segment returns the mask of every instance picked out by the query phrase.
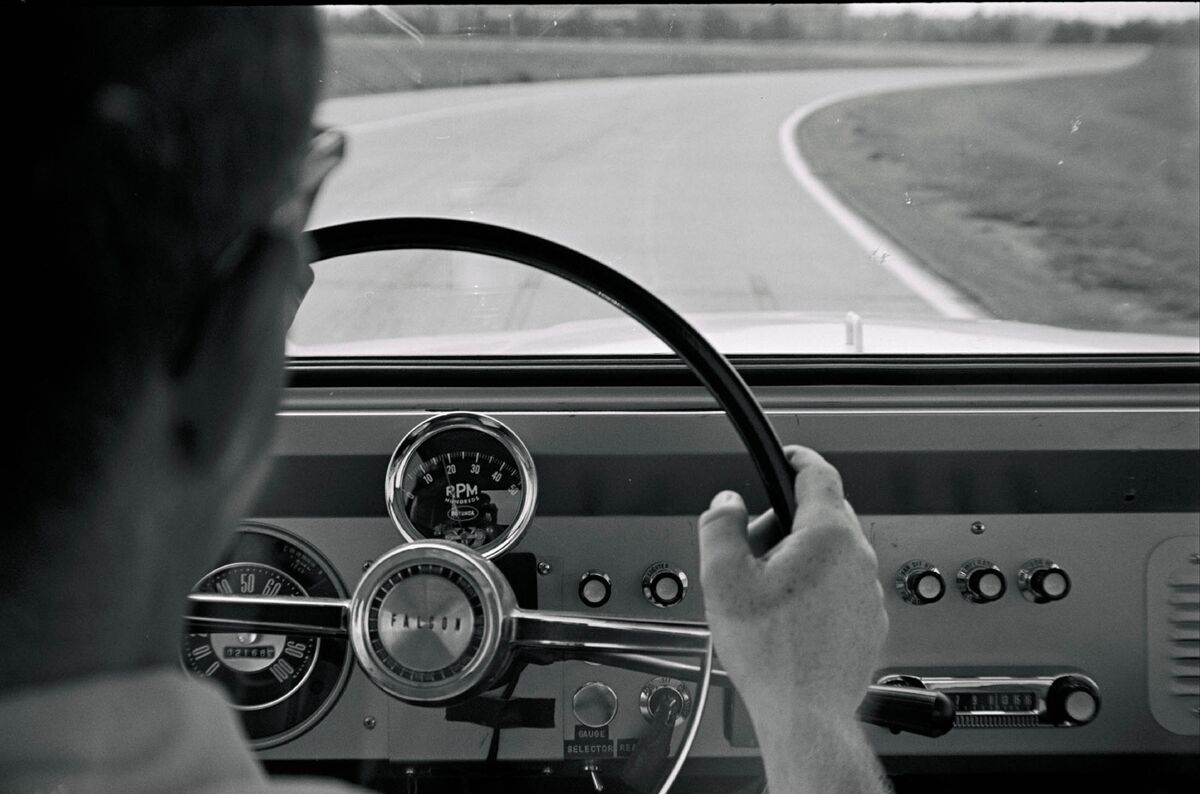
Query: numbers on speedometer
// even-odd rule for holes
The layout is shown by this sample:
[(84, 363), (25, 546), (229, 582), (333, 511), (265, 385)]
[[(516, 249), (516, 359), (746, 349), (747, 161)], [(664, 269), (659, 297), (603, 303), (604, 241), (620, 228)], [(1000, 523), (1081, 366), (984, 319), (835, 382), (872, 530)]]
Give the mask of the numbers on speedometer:
[[(270, 747), (288, 741), (316, 724), (332, 707), (348, 676), (351, 659), (347, 640), (291, 634), (270, 634), (251, 632), (185, 633), (179, 653), (182, 665), (191, 675), (220, 684), (229, 704), (239, 712), (245, 733), (256, 748)], [(344, 598), (346, 594), (331, 565), (315, 550), (281, 529), (259, 525), (242, 527), (219, 565), (196, 584), (193, 591), (231, 595)]]
[[(288, 698), (302, 685), (313, 668), (320, 643), (318, 638), (248, 632), (223, 632), (208, 634), (191, 633), (185, 636), (183, 658), (186, 666), (196, 676), (218, 681), (228, 690), (236, 688), (239, 694), (233, 706), (241, 711), (267, 708)], [(214, 570), (193, 589), (197, 592), (294, 597), (309, 595), (294, 579), (273, 566), (256, 563), (234, 563)]]
[(522, 442), (506, 427), (490, 417), (464, 412), (436, 416), (415, 428), (397, 447), (388, 468), (387, 495), (388, 510), (406, 540), (443, 539), (466, 545), (487, 557), (498, 555), (516, 543), (532, 517), (536, 495), (536, 480), (531, 457)]

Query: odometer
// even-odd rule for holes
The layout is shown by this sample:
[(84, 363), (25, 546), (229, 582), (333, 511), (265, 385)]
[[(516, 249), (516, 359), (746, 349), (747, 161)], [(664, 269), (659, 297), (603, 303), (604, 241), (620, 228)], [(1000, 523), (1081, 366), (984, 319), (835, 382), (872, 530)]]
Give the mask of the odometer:
[(406, 540), (441, 539), (461, 543), (490, 558), (514, 546), (532, 518), (536, 497), (536, 479), (532, 460), (523, 443), (508, 428), (490, 417), (464, 412), (441, 414), (414, 428), (396, 448), (388, 468), (386, 491), (388, 511)]

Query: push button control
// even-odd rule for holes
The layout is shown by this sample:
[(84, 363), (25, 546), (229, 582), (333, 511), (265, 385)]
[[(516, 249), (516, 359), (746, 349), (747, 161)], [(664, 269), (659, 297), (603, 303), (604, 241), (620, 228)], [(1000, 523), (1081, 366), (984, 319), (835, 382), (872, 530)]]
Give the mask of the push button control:
[(588, 607), (596, 608), (604, 605), (609, 599), (611, 595), (611, 580), (605, 573), (597, 571), (587, 571), (580, 579), (578, 590), (580, 600)]
[(580, 724), (592, 728), (600, 728), (608, 725), (616, 715), (618, 707), (618, 699), (612, 688), (601, 682), (587, 682), (575, 692), (572, 701), (573, 713)]
[(688, 585), (687, 574), (665, 562), (658, 562), (651, 566), (645, 571), (642, 582), (643, 594), (649, 602), (659, 607), (670, 607), (678, 603), (684, 598)]

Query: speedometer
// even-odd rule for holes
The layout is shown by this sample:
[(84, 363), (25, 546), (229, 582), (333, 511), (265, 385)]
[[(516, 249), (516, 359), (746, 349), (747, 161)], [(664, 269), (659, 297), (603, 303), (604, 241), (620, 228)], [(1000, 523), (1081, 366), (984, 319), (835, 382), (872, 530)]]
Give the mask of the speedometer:
[[(347, 640), (292, 634), (271, 634), (252, 632), (185, 633), (179, 655), (185, 669), (198, 678), (219, 683), (230, 705), (239, 712), (245, 733), (256, 748), (270, 747), (292, 739), (314, 725), (331, 709), (349, 674), (350, 653)], [(290, 597), (346, 598), (346, 593), (332, 566), (317, 551), (283, 530), (261, 525), (241, 527), (221, 564), (194, 585), (193, 592)]]
[(389, 514), (406, 540), (439, 539), (462, 543), (488, 557), (499, 555), (516, 544), (532, 518), (536, 501), (536, 476), (529, 450), (511, 430), (493, 418), (467, 411), (437, 415), (414, 428), (398, 445), (389, 463), (385, 492)]
[[(183, 655), (185, 666), (196, 676), (218, 681), (229, 691), (237, 690), (238, 694), (233, 704), (236, 709), (248, 711), (270, 707), (285, 700), (299, 689), (312, 671), (321, 642), (318, 638), (242, 632), (234, 633), (189, 634), (185, 637)], [(239, 562), (223, 566), (211, 572), (192, 589), (196, 592), (301, 597), (309, 595), (296, 580), (276, 567), (260, 563)]]

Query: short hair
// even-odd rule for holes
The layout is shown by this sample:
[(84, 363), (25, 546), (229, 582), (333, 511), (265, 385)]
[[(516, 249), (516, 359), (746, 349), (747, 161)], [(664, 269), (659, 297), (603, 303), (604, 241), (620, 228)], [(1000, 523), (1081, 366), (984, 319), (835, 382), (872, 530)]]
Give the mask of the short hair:
[(8, 255), (9, 311), (27, 318), (27, 332), (8, 340), (18, 388), (8, 390), (20, 410), (16, 464), (17, 521), (33, 520), (40, 509), (70, 499), (71, 490), (96, 467), (148, 362), (164, 354), (184, 318), (192, 318), (214, 276), (213, 261), (231, 241), (261, 225), (294, 188), (318, 93), (321, 60), (319, 23), (313, 8), (175, 8), (59, 9), (25, 7), (10, 10), (8, 29), (24, 68), (9, 70), (8, 83), (17, 93), (19, 136), (9, 151), (18, 161), (17, 216)]

